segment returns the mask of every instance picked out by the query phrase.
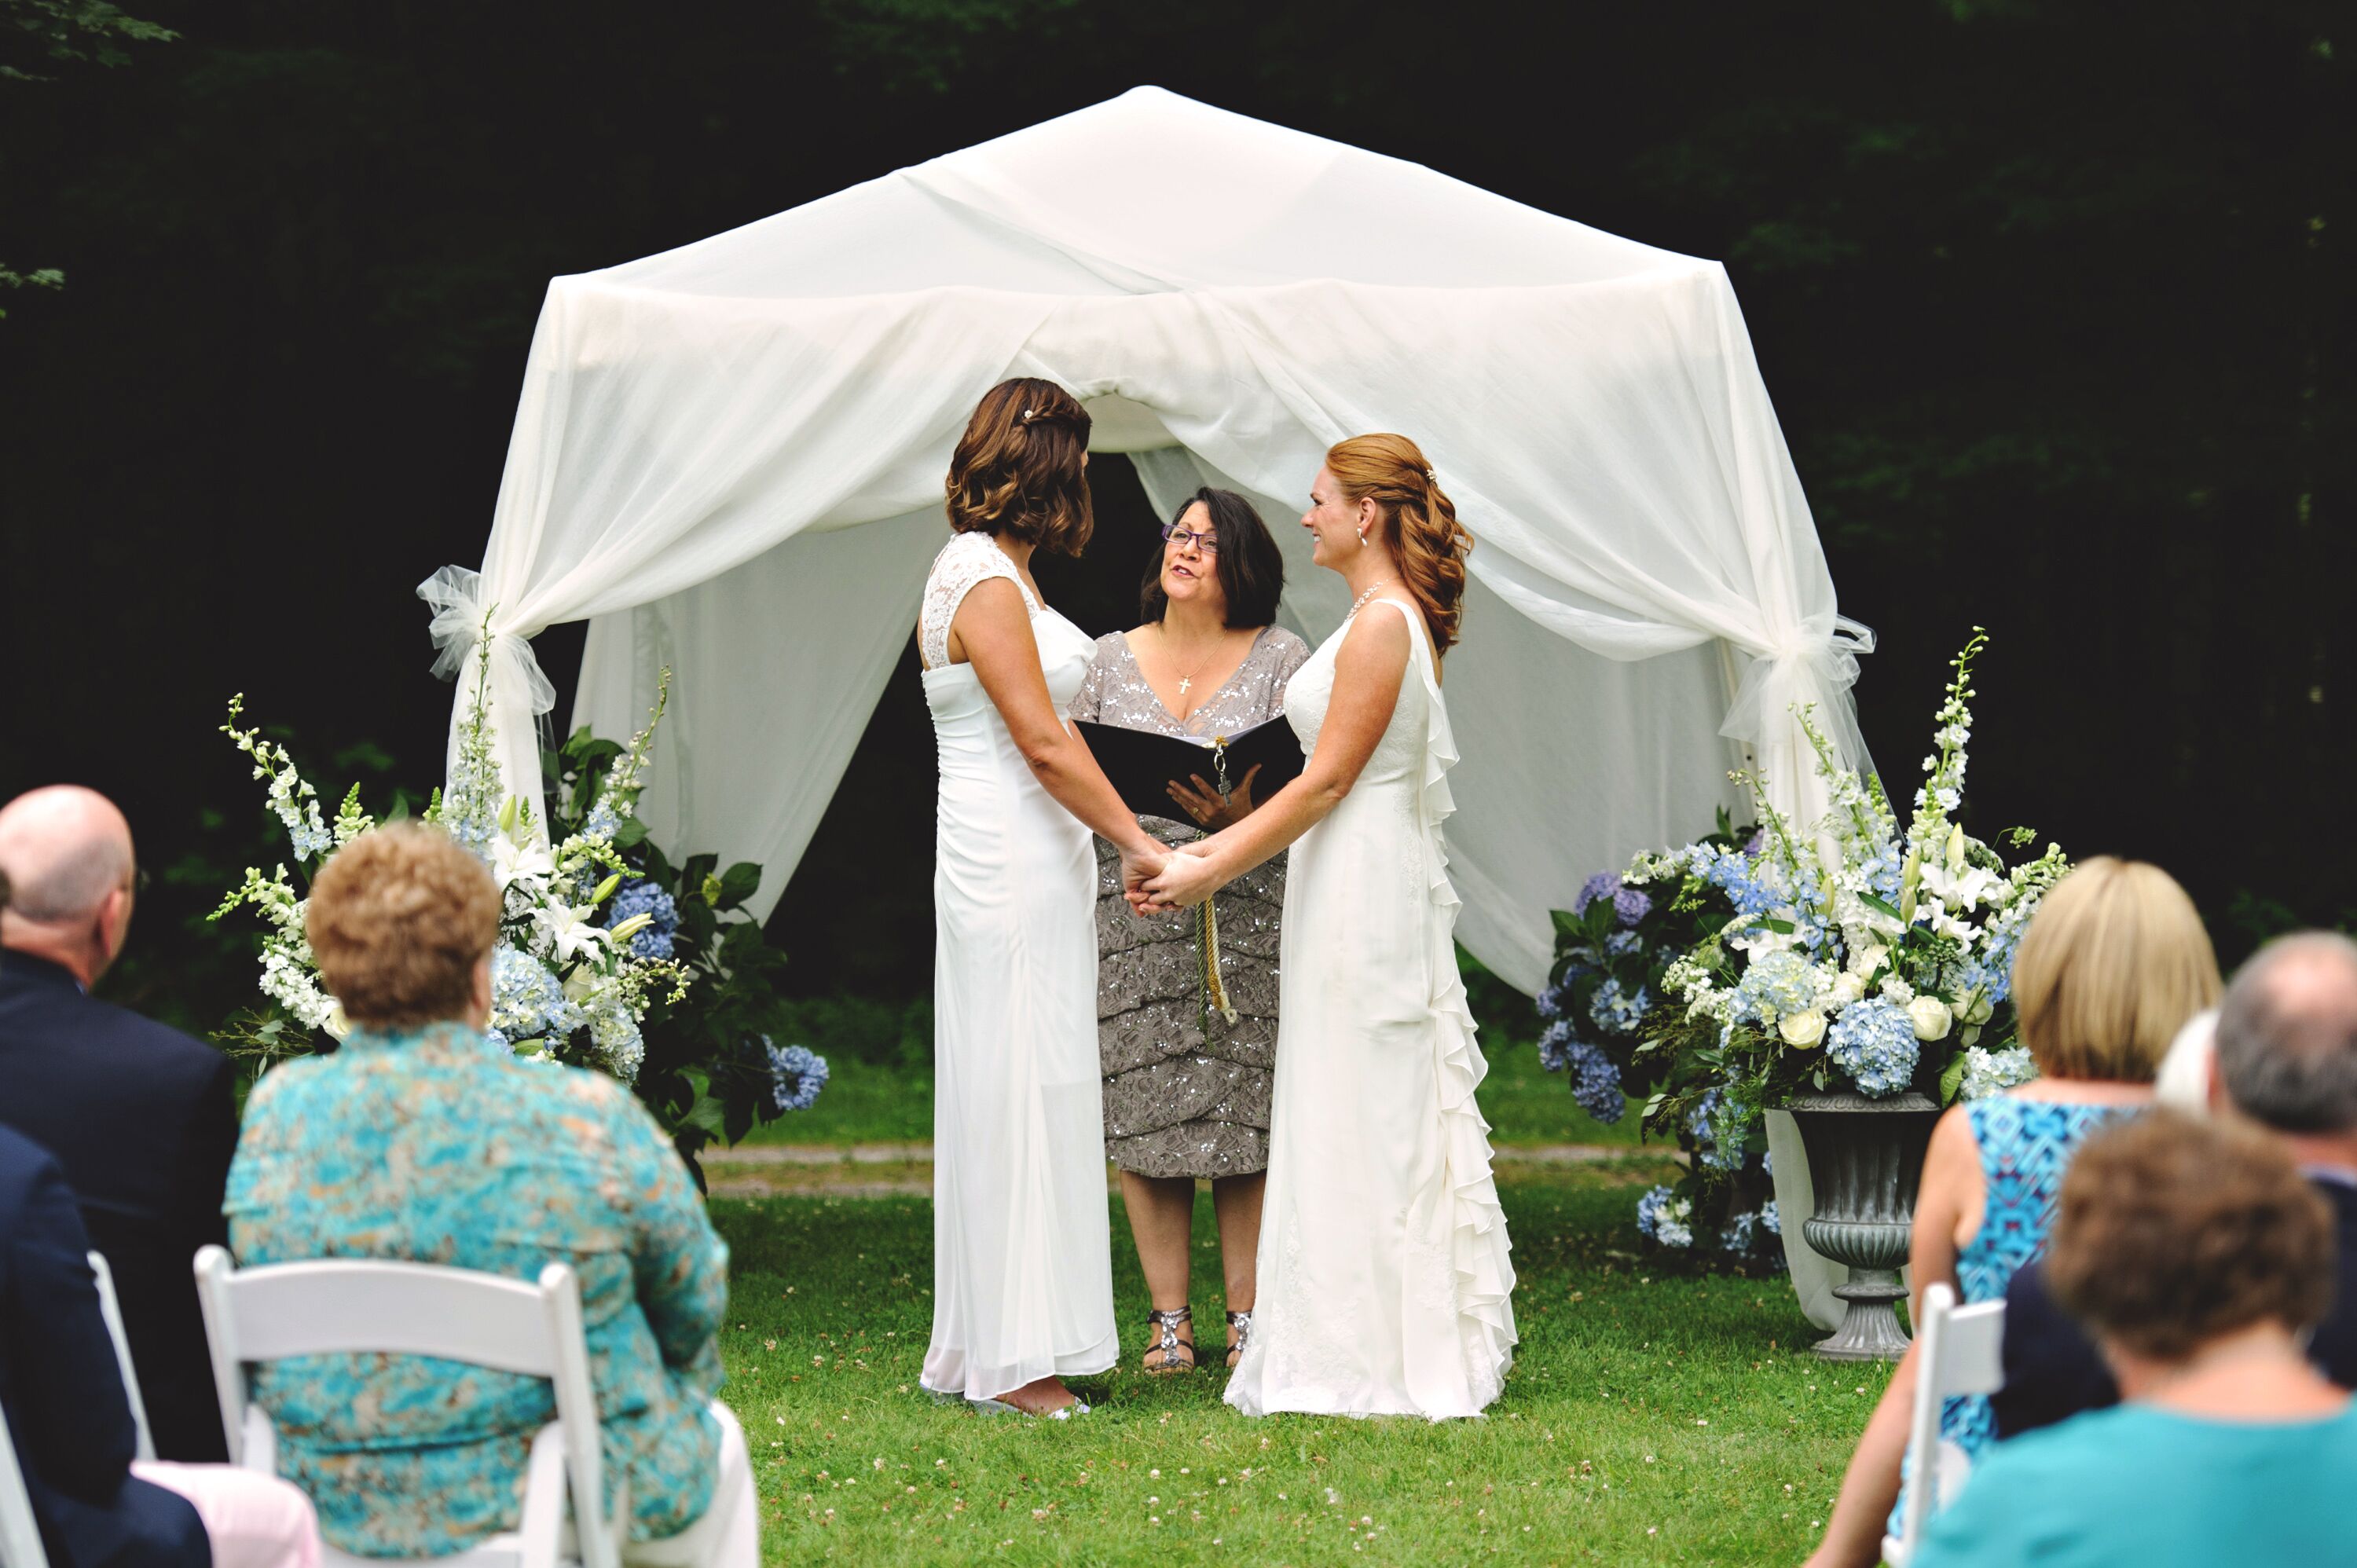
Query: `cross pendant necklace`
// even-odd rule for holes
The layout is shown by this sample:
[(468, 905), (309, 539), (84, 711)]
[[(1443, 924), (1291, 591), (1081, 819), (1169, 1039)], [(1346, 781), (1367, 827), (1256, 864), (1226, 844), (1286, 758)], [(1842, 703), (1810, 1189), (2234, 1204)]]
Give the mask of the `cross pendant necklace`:
[[(1206, 665), (1218, 656), (1221, 649), (1220, 641), (1215, 640), (1211, 650), (1196, 665), (1192, 671), (1184, 672), (1178, 686), (1178, 693), (1183, 700), (1189, 692), (1195, 678)], [(1167, 641), (1167, 631), (1164, 635)]]

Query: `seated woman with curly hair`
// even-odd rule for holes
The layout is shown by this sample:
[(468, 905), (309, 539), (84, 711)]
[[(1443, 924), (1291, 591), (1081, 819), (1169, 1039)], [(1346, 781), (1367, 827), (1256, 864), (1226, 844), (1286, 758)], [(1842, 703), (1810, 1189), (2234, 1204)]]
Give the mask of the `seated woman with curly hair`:
[(2158, 1110), (2090, 1139), (2064, 1177), (2047, 1272), (2053, 1293), (2095, 1337), (2126, 1402), (2001, 1444), (1974, 1472), (1958, 1501), (1932, 1522), (1913, 1568), (2008, 1564), (2349, 1563), (2357, 1558), (2341, 1489), (2357, 1471), (2357, 1411), (2309, 1361), (2301, 1340), (2325, 1312), (2332, 1286), (2333, 1234), (2329, 1207), (2272, 1137), (2250, 1124)]
[[(629, 1499), (627, 1561), (754, 1568), (757, 1523), (745, 1440), (732, 1413), (711, 1398), (722, 1380), (714, 1339), (726, 1306), (726, 1252), (671, 1143), (628, 1090), (600, 1073), (518, 1058), (485, 1032), (501, 897), (486, 867), (436, 828), (407, 823), (368, 832), (336, 853), (313, 883), (305, 928), (323, 978), (353, 1026), (339, 1051), (274, 1069), (253, 1091), (225, 1200), (232, 1251), (246, 1267), (329, 1257), (407, 1260), (533, 1280), (552, 1261), (576, 1271), (601, 1423), (608, 1500)], [(336, 1355), (285, 1360), (259, 1369), (253, 1393), (277, 1427), (281, 1472), (312, 1497), (327, 1541), (357, 1555), (418, 1558), (450, 1554), (518, 1525), (529, 1444), (554, 1412), (546, 1381), (414, 1356)]]

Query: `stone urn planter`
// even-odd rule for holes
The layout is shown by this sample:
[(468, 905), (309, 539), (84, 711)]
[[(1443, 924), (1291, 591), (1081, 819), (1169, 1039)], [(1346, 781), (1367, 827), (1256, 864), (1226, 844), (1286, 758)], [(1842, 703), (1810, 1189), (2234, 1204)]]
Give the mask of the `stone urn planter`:
[(1814, 1347), (1816, 1355), (1835, 1360), (1897, 1359), (1910, 1342), (1897, 1318), (1896, 1303), (1906, 1294), (1900, 1272), (1909, 1255), (1912, 1212), (1926, 1148), (1941, 1108), (1928, 1097), (1911, 1091), (1878, 1099), (1846, 1092), (1796, 1094), (1783, 1106), (1794, 1118), (1805, 1148), (1816, 1208), (1802, 1228), (1806, 1243), (1826, 1258), (1849, 1267), (1849, 1281), (1833, 1291), (1847, 1306), (1835, 1332)]

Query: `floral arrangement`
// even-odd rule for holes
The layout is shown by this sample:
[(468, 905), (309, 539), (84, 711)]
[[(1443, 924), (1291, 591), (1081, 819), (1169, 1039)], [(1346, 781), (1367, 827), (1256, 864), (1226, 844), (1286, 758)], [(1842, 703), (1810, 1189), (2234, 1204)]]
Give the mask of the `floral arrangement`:
[[(1614, 1124), (1625, 1115), (1631, 1095), (1651, 1097), (1661, 1085), (1669, 1058), (1640, 1047), (1666, 993), (1668, 967), (1726, 922), (1733, 908), (1717, 889), (1639, 886), (1606, 871), (1587, 879), (1570, 910), (1555, 911), (1556, 951), (1549, 981), (1536, 1000), (1543, 1025), (1537, 1046), (1543, 1067), (1568, 1074), (1574, 1099), (1598, 1122)], [(1770, 1273), (1782, 1265), (1767, 1153), (1753, 1113), (1721, 1093), (1695, 1102), (1680, 1120), (1649, 1119), (1648, 1130), (1680, 1145), (1691, 1174), (1675, 1187), (1657, 1187), (1641, 1197), (1636, 1213), (1641, 1234), (1659, 1251), (1743, 1273)], [(1757, 834), (1735, 827), (1722, 811), (1716, 833), (1702, 843), (1732, 851)]]
[[(1959, 823), (1970, 734), (1971, 668), (1988, 640), (1979, 628), (1956, 658), (1910, 817), (1902, 827), (1878, 779), (1841, 767), (1807, 710), (1798, 714), (1832, 804), (1821, 822), (1795, 825), (1768, 804), (1758, 776), (1736, 773), (1759, 802), (1760, 827), (1739, 840), (1722, 815), (1719, 832), (1675, 850), (1638, 855), (1622, 875), (1592, 877), (1573, 912), (1558, 916), (1558, 970), (1539, 1007), (1552, 1021), (1541, 1041), (1542, 1059), (1575, 1071), (1574, 1090), (1589, 1108), (1625, 1088), (1645, 1094), (1644, 1128), (1687, 1148), (1690, 1176), (1641, 1201), (1640, 1228), (1658, 1247), (1691, 1249), (1698, 1235), (1774, 1230), (1772, 1209), (1752, 1210), (1746, 1192), (1763, 1111), (1799, 1092), (1837, 1090), (1884, 1099), (1913, 1089), (1943, 1104), (1993, 1094), (2037, 1075), (2015, 1035), (2009, 977), (2014, 950), (2041, 897), (2070, 868), (2059, 846), (2013, 866)], [(2029, 829), (2004, 835), (2015, 849), (2033, 842)]]
[[(424, 816), (483, 861), (501, 890), (502, 912), (493, 959), (490, 1036), (524, 1058), (596, 1068), (637, 1089), (690, 1160), (715, 1136), (735, 1141), (758, 1122), (813, 1104), (827, 1078), (826, 1061), (802, 1047), (773, 1045), (782, 1005), (774, 982), (785, 960), (740, 907), (759, 886), (760, 866), (746, 862), (718, 873), (715, 855), (694, 855), (674, 869), (634, 813), (653, 736), (667, 700), (670, 672), (664, 670), (650, 722), (624, 746), (581, 731), (544, 758), (551, 817), (544, 825), (533, 802), (501, 791), (486, 700), (490, 638), (487, 628), (478, 646), (471, 714), (461, 728), (447, 794), (436, 789)], [(210, 918), (251, 907), (262, 918), (260, 987), (268, 1004), (228, 1034), (265, 1058), (301, 1054), (350, 1032), (340, 1008), (325, 991), (304, 932), (305, 889), (328, 854), (375, 825), (353, 786), (330, 822), (284, 745), (239, 727), (243, 695), (231, 698), (223, 732), (249, 757), (288, 837), (295, 867), (249, 868)]]

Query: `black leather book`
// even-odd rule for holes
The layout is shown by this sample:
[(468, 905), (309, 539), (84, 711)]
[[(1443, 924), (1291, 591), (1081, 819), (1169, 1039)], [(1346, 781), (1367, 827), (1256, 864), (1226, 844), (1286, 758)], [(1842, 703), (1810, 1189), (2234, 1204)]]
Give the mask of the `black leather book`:
[(1263, 803), (1302, 771), (1305, 760), (1297, 736), (1282, 715), (1219, 740), (1219, 745), (1080, 720), (1074, 726), (1126, 805), (1139, 814), (1185, 820), (1168, 792), (1169, 784), (1197, 775), (1217, 789), (1223, 755), (1225, 780), (1231, 789), (1241, 785), (1246, 773), (1257, 764), (1261, 770), (1253, 781), (1253, 800)]

